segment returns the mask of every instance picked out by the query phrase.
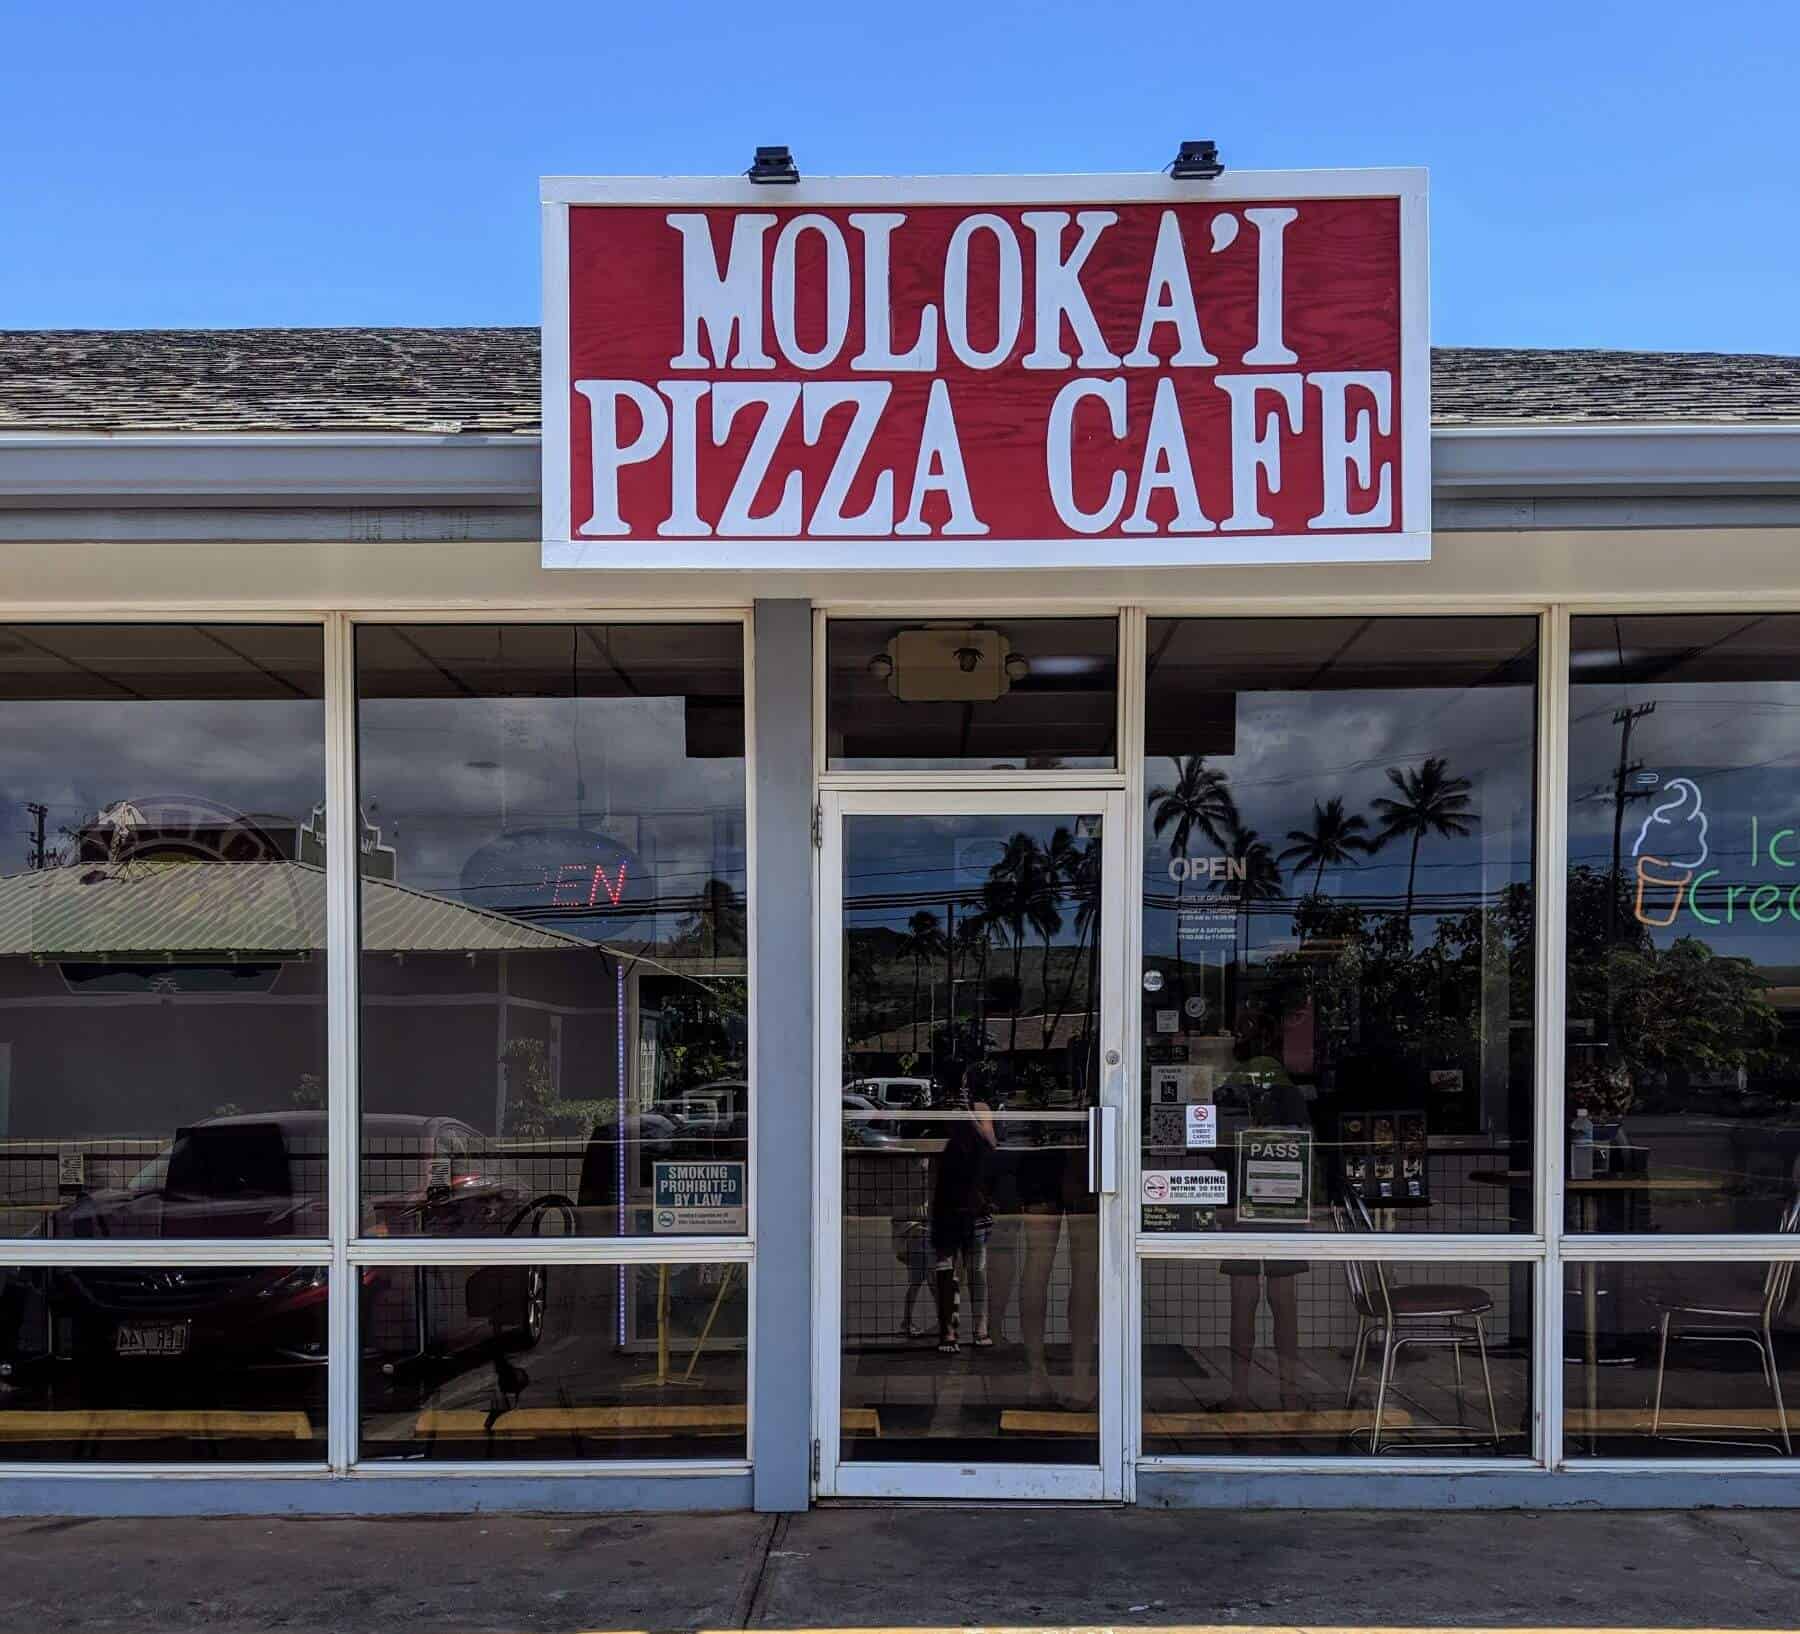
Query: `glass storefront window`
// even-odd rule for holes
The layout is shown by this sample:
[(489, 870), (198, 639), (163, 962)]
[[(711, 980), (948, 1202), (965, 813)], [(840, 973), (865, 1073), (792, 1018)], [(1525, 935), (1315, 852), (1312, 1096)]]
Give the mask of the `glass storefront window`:
[(1531, 617), (1411, 618), (1150, 619), (1146, 719), (1141, 1228), (1148, 1232), (1333, 1229), (1332, 1205), (1353, 1195), (1386, 1230), (1501, 1234), (1532, 1229), (1533, 877), (1537, 624)]
[(1566, 1071), (1568, 1227), (1577, 1232), (1763, 1233), (1774, 1230), (1800, 1188), (1800, 736), (1800, 615), (1578, 616), (1571, 624)]
[(326, 1267), (118, 1266), (0, 1267), (0, 1462), (322, 1462), (326, 1454), (327, 1274)]
[(0, 1238), (161, 1238), (326, 1236), (326, 1084), (323, 632), (312, 626), (35, 624), (0, 627), (0, 824), (11, 858), (0, 871)]
[(1568, 1455), (1644, 1459), (1791, 1457), (1800, 1432), (1800, 1310), (1796, 1310), (1796, 1262), (1764, 1259), (1738, 1262), (1589, 1263), (1565, 1265), (1564, 1439)]
[(364, 1355), (360, 1443), (362, 1460), (742, 1459), (747, 1456), (747, 1269), (741, 1263), (587, 1266), (381, 1267), (365, 1274), (362, 1325)]
[(1112, 768), (1116, 763), (1118, 624), (1117, 618), (958, 621), (831, 620), (827, 628), (827, 767), (834, 771)]
[(1143, 1268), (1143, 1448), (1151, 1456), (1530, 1456), (1532, 1265), (1485, 1262), (1249, 1260), (1147, 1261)]
[(738, 623), (625, 625), (418, 625), (360, 629), (357, 635), (362, 957), (361, 971), (362, 1229), (378, 1236), (743, 1234), (747, 1229), (747, 955), (743, 632)]

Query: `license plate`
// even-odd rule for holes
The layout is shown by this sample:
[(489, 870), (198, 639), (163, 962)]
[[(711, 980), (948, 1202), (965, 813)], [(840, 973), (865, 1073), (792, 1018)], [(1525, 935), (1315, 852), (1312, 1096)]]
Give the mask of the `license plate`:
[(154, 1357), (183, 1355), (187, 1351), (189, 1330), (185, 1324), (158, 1324), (154, 1325), (123, 1325), (117, 1330), (116, 1353), (121, 1356)]

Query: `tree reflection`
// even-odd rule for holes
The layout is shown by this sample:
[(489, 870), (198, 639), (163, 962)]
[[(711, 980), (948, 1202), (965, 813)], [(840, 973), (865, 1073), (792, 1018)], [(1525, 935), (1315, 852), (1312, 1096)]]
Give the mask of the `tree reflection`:
[[(1207, 765), (1203, 754), (1172, 756), (1176, 774), (1175, 783), (1149, 790), (1152, 834), (1159, 839), (1169, 830), (1168, 850), (1171, 862), (1188, 859), (1189, 847), (1196, 832), (1222, 848), (1225, 829), (1238, 818), (1225, 773)], [(1186, 963), (1178, 928), (1176, 947), (1177, 982), (1184, 998), (1187, 990)], [(1188, 869), (1172, 870), (1176, 881), (1176, 922), (1179, 927)]]
[(1023, 1003), (1023, 957), (1027, 933), (1043, 937), (1047, 962), (1050, 940), (1061, 928), (1060, 883), (1044, 848), (1028, 832), (1018, 831), (1008, 840), (1002, 857), (993, 865), (983, 890), (983, 905), (989, 921), (1011, 948), (1015, 1000), (1011, 1007), (1008, 1054), (1017, 1053), (1017, 1030)]
[(1430, 834), (1443, 838), (1468, 837), (1474, 830), (1475, 815), (1469, 798), (1473, 785), (1468, 778), (1450, 775), (1446, 757), (1430, 756), (1416, 769), (1387, 768), (1386, 776), (1399, 798), (1381, 796), (1371, 803), (1381, 823), (1376, 844), (1385, 845), (1397, 839), (1411, 840), (1404, 917), (1409, 929), (1413, 919), (1417, 868), (1421, 841)]
[(1679, 937), (1663, 949), (1633, 914), (1631, 882), (1614, 871), (1578, 866), (1568, 871), (1567, 906), (1569, 1017), (1592, 1031), (1569, 1041), (1568, 1095), (1608, 1119), (1664, 1101), (1670, 1111), (1688, 1110), (1690, 1080), (1702, 1074), (1735, 1074), (1741, 1069), (1779, 1071), (1780, 1018), (1767, 997), (1767, 978), (1748, 957), (1721, 955), (1697, 937)]
[(1314, 801), (1312, 827), (1308, 829), (1290, 829), (1285, 837), (1292, 843), (1275, 858), (1278, 863), (1293, 862), (1297, 877), (1310, 867), (1314, 870), (1313, 895), (1322, 892), (1323, 872), (1327, 866), (1355, 866), (1359, 856), (1374, 854), (1378, 846), (1368, 836), (1369, 820), (1360, 813), (1346, 814), (1343, 796), (1334, 796), (1324, 803)]
[[(973, 879), (959, 878), (956, 867), (929, 870), (924, 890), (881, 890), (854, 898), (845, 938), (846, 1072), (936, 1072), (953, 1062), (980, 1069), (963, 1081), (974, 1084), (1003, 1071), (1013, 1093), (1049, 1101), (1074, 1071), (1075, 1039), (1063, 1037), (1072, 1016), (1077, 1036), (1089, 1036), (1101, 907), (1101, 839), (1083, 837), (1079, 824), (1061, 824), (1044, 833), (1017, 829), (1004, 838), (959, 833), (956, 841), (995, 845), (999, 856)], [(994, 948), (1005, 950), (1005, 967), (989, 976)], [(948, 983), (947, 1003), (940, 1010), (934, 989), (939, 980)], [(936, 897), (942, 906), (924, 906), (920, 898)]]
[(926, 960), (939, 958), (945, 952), (946, 943), (937, 915), (921, 909), (909, 918), (906, 935), (900, 941), (900, 952), (911, 962), (913, 974), (911, 1011), (914, 1053), (918, 1050), (920, 968)]

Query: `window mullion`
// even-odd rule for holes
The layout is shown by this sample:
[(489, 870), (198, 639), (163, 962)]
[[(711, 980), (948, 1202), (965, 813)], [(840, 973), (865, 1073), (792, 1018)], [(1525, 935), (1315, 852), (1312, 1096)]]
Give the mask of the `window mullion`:
[(328, 1018), (328, 1117), (329, 1223), (331, 1246), (328, 1415), (330, 1464), (335, 1473), (347, 1471), (355, 1456), (357, 1419), (357, 1276), (347, 1251), (357, 1218), (359, 1162), (357, 1069), (358, 975), (358, 803), (356, 780), (354, 632), (345, 616), (331, 615), (325, 629), (326, 766), (326, 917)]
[(1537, 1014), (1536, 1224), (1547, 1248), (1539, 1280), (1537, 1338), (1538, 1399), (1542, 1406), (1541, 1458), (1553, 1470), (1563, 1461), (1564, 1316), (1562, 1254), (1565, 1106), (1567, 849), (1568, 839), (1569, 612), (1558, 605), (1545, 614), (1540, 648), (1535, 943)]

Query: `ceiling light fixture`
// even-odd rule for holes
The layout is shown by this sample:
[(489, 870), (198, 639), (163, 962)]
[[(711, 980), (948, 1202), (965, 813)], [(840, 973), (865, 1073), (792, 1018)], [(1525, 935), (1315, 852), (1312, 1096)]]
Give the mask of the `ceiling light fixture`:
[(884, 682), (888, 691), (901, 702), (990, 703), (1005, 695), (1013, 683), (1029, 672), (1029, 664), (1021, 655), (1015, 658), (1005, 633), (987, 626), (964, 624), (934, 624), (919, 628), (897, 630), (883, 652), (869, 661), (870, 672)]

